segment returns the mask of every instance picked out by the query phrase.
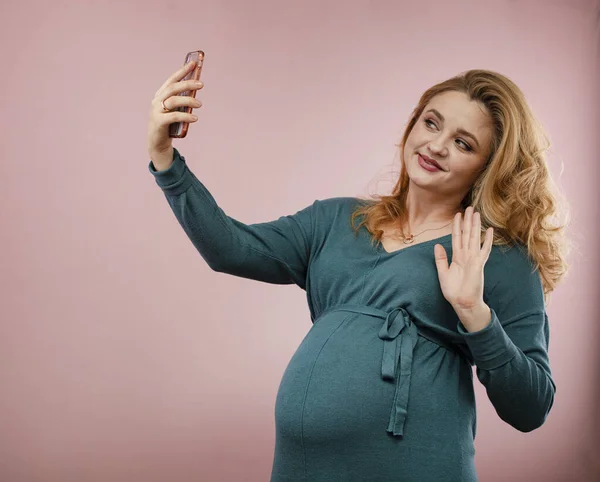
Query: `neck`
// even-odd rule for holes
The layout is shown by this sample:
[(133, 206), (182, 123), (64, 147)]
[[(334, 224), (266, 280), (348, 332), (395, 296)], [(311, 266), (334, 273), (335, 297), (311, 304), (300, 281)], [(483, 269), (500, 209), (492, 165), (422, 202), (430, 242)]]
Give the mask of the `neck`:
[(407, 195), (407, 228), (411, 233), (420, 229), (441, 227), (451, 222), (456, 214), (460, 209), (460, 200), (450, 198), (426, 191), (415, 186), (411, 185)]

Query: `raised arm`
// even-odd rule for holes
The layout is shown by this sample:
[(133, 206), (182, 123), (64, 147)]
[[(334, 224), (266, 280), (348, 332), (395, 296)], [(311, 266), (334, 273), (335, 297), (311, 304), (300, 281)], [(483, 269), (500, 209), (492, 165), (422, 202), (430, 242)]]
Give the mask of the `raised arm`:
[(486, 278), (494, 281), (487, 294), (487, 303), (492, 311), (492, 321), (485, 329), (469, 333), (459, 324), (458, 329), (463, 335), (473, 355), (478, 379), (485, 387), (489, 398), (500, 418), (518, 430), (528, 432), (540, 427), (545, 421), (553, 404), (556, 387), (552, 378), (548, 354), (549, 326), (539, 272), (534, 272), (524, 252), (514, 246), (508, 253), (497, 254)]
[(313, 208), (318, 201), (292, 215), (283, 216), (274, 221), (248, 225), (226, 215), (216, 202), (211, 194), (189, 169), (183, 156), (174, 148), (173, 160), (169, 168), (158, 172), (151, 160), (148, 168), (165, 195), (177, 219), (189, 238), (208, 265), (215, 271), (274, 284), (296, 284), (306, 290), (306, 275), (311, 249), (311, 242), (313, 230)]

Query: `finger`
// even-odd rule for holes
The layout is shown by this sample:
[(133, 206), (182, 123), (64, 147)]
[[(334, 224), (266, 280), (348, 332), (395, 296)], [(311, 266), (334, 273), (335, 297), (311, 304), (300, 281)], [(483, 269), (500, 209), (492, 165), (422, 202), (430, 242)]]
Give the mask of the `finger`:
[(434, 254), (436, 266), (438, 271), (438, 275), (442, 275), (448, 271), (448, 263), (447, 254), (445, 250), (442, 245), (436, 244), (434, 247)]
[(472, 250), (480, 251), (482, 242), (481, 241), (481, 220), (479, 211), (473, 214), (473, 220), (472, 227), (469, 244), (469, 249)]
[(157, 121), (159, 125), (166, 125), (179, 122), (189, 123), (196, 122), (199, 118), (195, 115), (184, 112), (175, 111), (173, 112), (169, 112), (159, 117)]
[(462, 233), (461, 232), (461, 223), (462, 215), (459, 211), (454, 218), (453, 230), (452, 235), (452, 245), (453, 253), (458, 253), (461, 248), (462, 244), (461, 237)]
[(163, 100), (169, 99), (171, 97), (188, 97), (195, 98), (196, 91), (202, 88), (204, 84), (200, 81), (188, 80), (179, 82), (166, 86), (164, 90), (154, 97), (160, 102)]
[(465, 212), (464, 221), (462, 225), (462, 247), (469, 250), (470, 236), (472, 229), (472, 218), (473, 210), (472, 206), (468, 206)]
[(196, 61), (191, 61), (184, 65), (179, 69), (172, 74), (161, 86), (157, 91), (155, 95), (157, 95), (162, 91), (169, 85), (184, 78), (196, 65)]
[[(201, 101), (190, 96), (171, 96), (164, 101), (164, 104), (167, 109), (171, 111), (175, 110), (181, 107), (198, 108), (202, 106), (202, 102)], [(163, 103), (156, 97), (155, 108), (158, 109), (160, 113), (164, 113), (162, 105)]]
[(484, 262), (487, 262), (493, 246), (493, 229), (494, 228), (490, 227), (486, 230), (485, 236), (485, 240), (483, 246), (482, 251), (484, 255)]

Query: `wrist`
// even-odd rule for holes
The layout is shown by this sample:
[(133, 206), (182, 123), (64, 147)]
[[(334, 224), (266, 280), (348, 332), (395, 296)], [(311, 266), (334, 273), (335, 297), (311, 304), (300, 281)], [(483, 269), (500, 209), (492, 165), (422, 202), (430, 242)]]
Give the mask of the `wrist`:
[(472, 307), (466, 308), (454, 308), (461, 322), (467, 331), (471, 332), (480, 331), (489, 325), (491, 321), (491, 311), (488, 305), (482, 302)]
[(157, 171), (161, 171), (165, 170), (169, 168), (173, 162), (174, 154), (174, 150), (172, 146), (164, 151), (149, 151), (149, 155), (152, 162), (154, 166)]

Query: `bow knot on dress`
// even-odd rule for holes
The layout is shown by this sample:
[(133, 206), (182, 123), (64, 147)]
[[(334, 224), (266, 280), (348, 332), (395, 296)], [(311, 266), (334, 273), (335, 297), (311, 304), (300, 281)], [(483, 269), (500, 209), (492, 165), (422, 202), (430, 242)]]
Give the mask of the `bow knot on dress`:
[(396, 387), (392, 409), (387, 430), (395, 435), (403, 435), (406, 418), (412, 369), (413, 351), (418, 339), (418, 332), (408, 313), (402, 307), (397, 307), (388, 313), (379, 333), (379, 338), (384, 341), (382, 358), (381, 375), (383, 379), (392, 382), (396, 381)]

